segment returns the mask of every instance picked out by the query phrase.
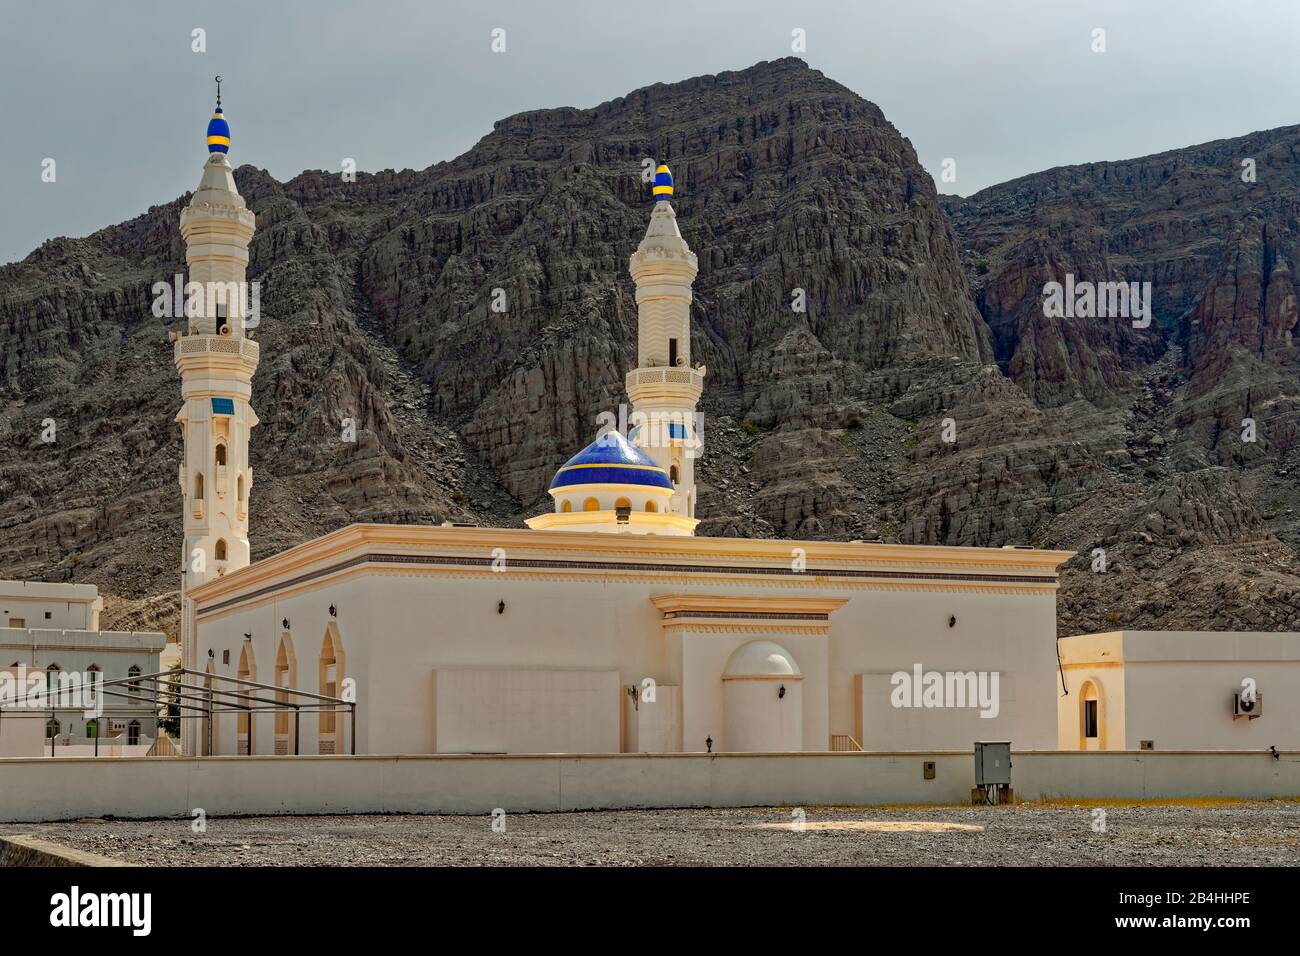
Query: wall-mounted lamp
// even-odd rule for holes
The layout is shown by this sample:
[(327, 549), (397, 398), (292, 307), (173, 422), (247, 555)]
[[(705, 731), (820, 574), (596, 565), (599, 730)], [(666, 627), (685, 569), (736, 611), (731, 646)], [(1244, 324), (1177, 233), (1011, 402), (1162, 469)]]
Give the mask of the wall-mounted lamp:
[(955, 615), (951, 615), (948, 620), (948, 624), (949, 628), (955, 627), (956, 619)]
[(282, 626), (285, 631), (290, 630), (290, 620), (286, 617), (282, 619)]
[(709, 737), (706, 738), (706, 749), (708, 753), (712, 753), (712, 747), (713, 741), (710, 735)]
[(214, 659), (215, 657), (214, 650), (210, 647), (207, 652), (210, 659)]
[(779, 688), (778, 693), (778, 698), (783, 699), (786, 693), (786, 689), (783, 683)]
[(497, 609), (497, 614), (503, 614), (505, 609), (505, 604), (504, 600), (500, 600), (498, 604)]
[(245, 632), (243, 636), (246, 642), (251, 641), (252, 636), (251, 632)]
[(331, 604), (328, 609), (328, 612), (331, 617), (337, 617), (337, 607), (333, 604)]

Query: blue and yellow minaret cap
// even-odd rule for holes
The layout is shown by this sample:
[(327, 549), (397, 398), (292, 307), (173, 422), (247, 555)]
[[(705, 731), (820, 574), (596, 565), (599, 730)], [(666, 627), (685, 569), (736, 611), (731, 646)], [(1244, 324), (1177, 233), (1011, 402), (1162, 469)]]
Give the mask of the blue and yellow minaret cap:
[(673, 178), (671, 172), (666, 164), (659, 164), (656, 170), (653, 188), (653, 201), (664, 201), (671, 200), (673, 193)]
[(210, 153), (228, 153), (230, 142), (230, 129), (221, 109), (220, 88), (221, 79), (218, 75), (216, 79), (217, 85), (217, 105), (207, 127), (207, 145)]

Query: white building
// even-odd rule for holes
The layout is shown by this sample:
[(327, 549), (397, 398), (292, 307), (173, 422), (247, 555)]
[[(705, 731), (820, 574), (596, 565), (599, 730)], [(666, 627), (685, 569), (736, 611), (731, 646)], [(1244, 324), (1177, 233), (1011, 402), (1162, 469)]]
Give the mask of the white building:
[[(118, 632), (98, 630), (102, 601), (94, 585), (11, 581), (0, 581), (0, 614), (10, 627), (0, 627), (0, 710), (0, 754), (11, 756), (48, 753), (52, 739), (56, 756), (95, 752), (95, 742), (147, 747), (157, 735), (157, 708), (145, 701), (105, 698), (102, 718), (88, 717), (80, 707), (63, 705), (41, 710), (35, 717), (26, 705), (28, 678), (39, 679), (46, 687), (77, 686), (88, 680), (116, 681), (159, 673), (159, 655), (165, 645), (165, 636), (157, 632)], [(33, 741), (37, 741), (37, 753), (29, 753)]]
[(1300, 634), (1263, 632), (1117, 631), (1068, 637), (1060, 640), (1061, 676), (1068, 693), (1058, 697), (1058, 747), (1064, 750), (1239, 750), (1300, 750)]

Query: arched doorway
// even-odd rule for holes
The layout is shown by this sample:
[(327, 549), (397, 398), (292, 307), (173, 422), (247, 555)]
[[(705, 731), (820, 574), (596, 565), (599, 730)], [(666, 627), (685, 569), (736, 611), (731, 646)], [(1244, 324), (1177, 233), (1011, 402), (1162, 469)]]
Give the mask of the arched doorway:
[(786, 752), (803, 750), (802, 699), (802, 674), (792, 655), (780, 645), (772, 641), (756, 640), (743, 645), (733, 652), (723, 671), (724, 734), (720, 749), (735, 752)]

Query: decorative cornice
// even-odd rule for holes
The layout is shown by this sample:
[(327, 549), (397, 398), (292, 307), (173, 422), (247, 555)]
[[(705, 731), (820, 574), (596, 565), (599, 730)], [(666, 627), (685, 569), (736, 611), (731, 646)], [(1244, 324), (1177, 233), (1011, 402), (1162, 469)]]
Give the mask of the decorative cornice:
[[(1055, 591), (1056, 567), (1072, 556), (1074, 552), (988, 549), (913, 545), (857, 544), (766, 539), (745, 539), (528, 530), (353, 524), (194, 588), (191, 597), (210, 606), (219, 598), (263, 592), (267, 586), (283, 587), (306, 576), (319, 577), (337, 570), (346, 562), (389, 553), (393, 560), (461, 567), (489, 565), (495, 547), (507, 551), (509, 569), (562, 569), (567, 573), (604, 570), (653, 575), (657, 579), (688, 576), (736, 576), (788, 585), (796, 581), (825, 585), (833, 580), (844, 585), (925, 582), (934, 589), (947, 582), (955, 589), (967, 590), (976, 585), (1015, 591)], [(806, 571), (793, 571), (791, 556), (799, 548)]]

